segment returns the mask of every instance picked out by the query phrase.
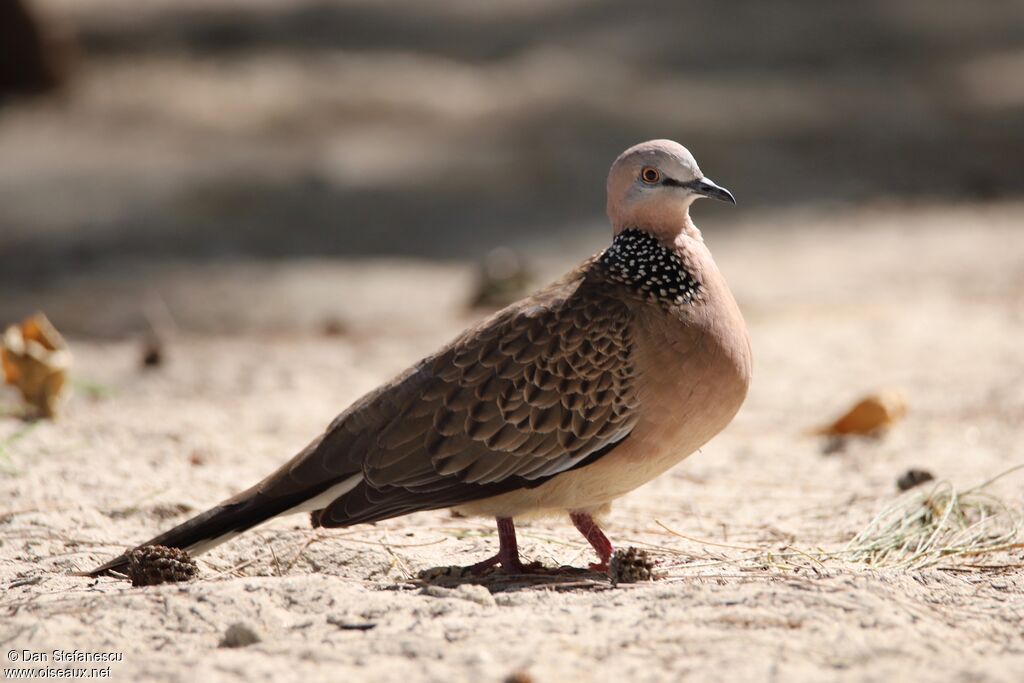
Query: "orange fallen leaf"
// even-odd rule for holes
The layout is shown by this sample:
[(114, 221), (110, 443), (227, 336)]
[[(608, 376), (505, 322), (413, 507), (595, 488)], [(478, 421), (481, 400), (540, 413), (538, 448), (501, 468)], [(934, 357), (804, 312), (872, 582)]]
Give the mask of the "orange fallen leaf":
[(900, 392), (890, 390), (864, 397), (844, 414), (829, 425), (816, 430), (818, 434), (834, 437), (852, 435), (879, 435), (906, 415), (906, 402)]
[(68, 369), (71, 363), (71, 354), (64, 339), (43, 313), (37, 313), (18, 324), (9, 326), (0, 341), (0, 358), (6, 383), (17, 387), (24, 400), (40, 417), (54, 417), (64, 394)]

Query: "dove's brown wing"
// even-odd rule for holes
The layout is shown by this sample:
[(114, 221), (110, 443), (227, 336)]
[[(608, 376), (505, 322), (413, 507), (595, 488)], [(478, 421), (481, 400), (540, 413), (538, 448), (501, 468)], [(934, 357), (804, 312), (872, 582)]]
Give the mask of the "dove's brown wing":
[[(538, 486), (550, 477), (600, 458), (627, 437), (637, 418), (632, 318), (622, 286), (611, 283), (592, 259), (571, 275), (526, 300), (501, 311), (457, 339), (450, 346), (354, 403), (305, 449), (260, 483), (143, 544), (185, 548), (197, 553), (277, 515), (311, 509), (314, 525), (343, 526), (474, 501), (521, 488)], [(90, 576), (122, 568), (129, 562), (124, 554), (89, 572)]]
[(355, 474), (363, 476), (357, 485), (313, 516), (314, 522), (326, 526), (342, 526), (469, 502), (519, 488), (536, 486), (552, 476), (598, 458), (627, 436), (637, 420), (632, 351), (632, 317), (617, 288), (589, 269), (589, 263), (572, 275), (528, 300), (503, 311), (463, 335), (444, 351), (421, 362), (399, 379), (364, 398), (336, 419), (321, 440), (260, 487), (263, 495), (288, 495), (291, 487), (325, 490), (324, 481), (337, 482)]

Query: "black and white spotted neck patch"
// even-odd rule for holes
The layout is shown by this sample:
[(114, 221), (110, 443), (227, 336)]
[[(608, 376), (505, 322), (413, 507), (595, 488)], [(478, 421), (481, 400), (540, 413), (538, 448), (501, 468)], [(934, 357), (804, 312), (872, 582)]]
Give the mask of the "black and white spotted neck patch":
[(647, 299), (666, 305), (682, 305), (694, 302), (701, 293), (702, 285), (675, 253), (665, 247), (653, 236), (639, 229), (629, 228), (617, 235), (610, 246), (604, 251), (599, 260), (611, 282), (626, 286)]

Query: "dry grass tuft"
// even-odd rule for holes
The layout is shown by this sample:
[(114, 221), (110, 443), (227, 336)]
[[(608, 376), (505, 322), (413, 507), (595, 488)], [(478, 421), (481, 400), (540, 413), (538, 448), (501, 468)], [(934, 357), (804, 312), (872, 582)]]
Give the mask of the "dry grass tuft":
[(879, 567), (897, 567), (916, 568), (957, 565), (967, 560), (1024, 547), (1021, 539), (1024, 517), (1020, 508), (1001, 499), (989, 490), (996, 481), (1024, 467), (1020, 465), (1010, 469), (975, 487), (960, 492), (950, 481), (940, 481), (927, 492), (918, 492), (902, 497), (884, 509), (863, 529), (850, 542), (840, 554), (846, 559)]
[[(996, 481), (1024, 468), (1020, 465), (1009, 469), (977, 486), (961, 491), (950, 481), (939, 481), (927, 492), (916, 489), (899, 497), (880, 512), (842, 548), (831, 550), (823, 548), (802, 549), (790, 544), (780, 548), (766, 549), (762, 546), (724, 544), (685, 536), (658, 522), (669, 534), (703, 546), (704, 550), (679, 563), (670, 563), (669, 568), (689, 574), (694, 570), (731, 568), (743, 572), (795, 573), (807, 569), (815, 572), (827, 568), (840, 568), (837, 563), (862, 563), (878, 568), (921, 568), (998, 570), (1022, 566), (1009, 552), (1024, 548), (1024, 512), (1019, 503), (1006, 502), (991, 490)], [(679, 554), (678, 550), (660, 546), (650, 546), (670, 554)], [(980, 558), (987, 558), (987, 564), (978, 564)]]

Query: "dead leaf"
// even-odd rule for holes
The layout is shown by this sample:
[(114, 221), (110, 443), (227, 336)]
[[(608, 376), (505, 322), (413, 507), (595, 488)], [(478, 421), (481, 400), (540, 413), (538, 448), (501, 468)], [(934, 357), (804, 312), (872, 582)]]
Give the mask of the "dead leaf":
[(67, 372), (71, 363), (71, 354), (64, 339), (43, 313), (37, 313), (21, 323), (8, 327), (0, 344), (0, 358), (6, 383), (17, 387), (25, 401), (38, 416), (51, 418), (55, 416), (66, 387)]
[(819, 429), (816, 433), (827, 436), (838, 437), (852, 435), (865, 435), (878, 436), (906, 415), (906, 404), (901, 392), (891, 390), (864, 397), (844, 414), (828, 426)]

